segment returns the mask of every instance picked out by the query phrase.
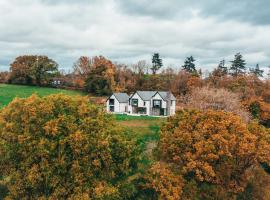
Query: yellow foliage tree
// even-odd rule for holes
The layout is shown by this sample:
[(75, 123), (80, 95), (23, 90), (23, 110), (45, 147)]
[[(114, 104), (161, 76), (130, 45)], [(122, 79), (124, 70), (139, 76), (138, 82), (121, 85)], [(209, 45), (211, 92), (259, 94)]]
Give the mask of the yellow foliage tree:
[(2, 183), (8, 188), (8, 194), (7, 199), (119, 199), (121, 185), (124, 181), (126, 176), (131, 173), (135, 166), (134, 162), (136, 158), (134, 153), (135, 147), (132, 141), (127, 140), (120, 129), (115, 124), (113, 119), (95, 106), (89, 104), (87, 98), (79, 97), (74, 98), (59, 94), (41, 98), (34, 95), (25, 99), (16, 99), (1, 111), (0, 116), (0, 177), (3, 177)]

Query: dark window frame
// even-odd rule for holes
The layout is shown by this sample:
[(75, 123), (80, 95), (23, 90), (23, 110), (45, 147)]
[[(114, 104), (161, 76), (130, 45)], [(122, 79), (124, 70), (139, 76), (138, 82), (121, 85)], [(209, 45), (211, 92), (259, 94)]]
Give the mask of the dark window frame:
[[(131, 99), (131, 105), (134, 106), (138, 106), (139, 101), (137, 100), (139, 99)], [(136, 101), (136, 103), (133, 102)]]
[[(152, 104), (153, 102), (153, 108), (162, 108), (162, 100), (154, 99), (153, 100)], [(155, 102), (159, 102), (158, 106), (156, 103), (155, 105)]]

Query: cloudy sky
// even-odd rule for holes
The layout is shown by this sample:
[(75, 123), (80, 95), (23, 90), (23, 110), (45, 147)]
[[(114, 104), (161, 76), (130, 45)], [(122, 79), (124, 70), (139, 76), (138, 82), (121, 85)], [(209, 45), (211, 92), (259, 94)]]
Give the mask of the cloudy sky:
[(187, 56), (193, 55), (196, 59), (196, 64), (204, 70), (214, 68), (221, 59), (231, 61), (235, 53), (241, 52), (250, 67), (258, 63), (263, 67), (270, 66), (270, 0), (205, 0), (201, 1), (195, 0), (136, 0), (0, 0), (0, 71), (5, 70), (16, 56), (27, 54), (45, 54), (57, 61), (62, 69), (70, 70), (74, 62), (78, 57), (84, 55), (88, 56), (103, 55), (116, 62), (133, 63), (139, 60), (144, 59), (151, 63), (151, 55), (155, 52), (159, 52), (166, 66), (180, 67)]

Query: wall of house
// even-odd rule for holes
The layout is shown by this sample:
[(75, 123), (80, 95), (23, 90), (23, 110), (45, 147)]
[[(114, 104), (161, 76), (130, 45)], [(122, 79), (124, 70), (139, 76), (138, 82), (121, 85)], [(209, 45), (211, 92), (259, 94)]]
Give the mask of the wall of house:
[(114, 95), (113, 95), (107, 100), (106, 104), (107, 112), (111, 112), (110, 111), (109, 99), (114, 99), (114, 112), (116, 113), (120, 113), (120, 104)]
[[(139, 96), (136, 92), (130, 100), (131, 103), (132, 101), (132, 99), (138, 99), (138, 107), (145, 107), (146, 109), (146, 115), (150, 115), (150, 101), (145, 101), (142, 100), (140, 96)], [(132, 105), (129, 105), (128, 108), (128, 112), (131, 114), (135, 114), (133, 113), (132, 112)], [(145, 104), (144, 106), (144, 101), (145, 103)]]
[(167, 102), (163, 100), (159, 93), (156, 93), (154, 97), (153, 95), (151, 102), (154, 100), (161, 100), (162, 102), (162, 106), (161, 104), (162, 108), (167, 108)]
[(170, 111), (170, 115), (174, 115), (176, 111), (176, 102), (174, 99), (171, 104)]
[(126, 113), (127, 111), (128, 103), (119, 103), (119, 113)]

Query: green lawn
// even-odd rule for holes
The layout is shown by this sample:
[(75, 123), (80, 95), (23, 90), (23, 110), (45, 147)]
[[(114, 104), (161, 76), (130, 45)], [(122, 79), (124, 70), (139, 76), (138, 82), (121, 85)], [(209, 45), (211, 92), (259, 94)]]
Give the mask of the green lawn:
[(164, 122), (166, 122), (166, 118), (153, 117), (145, 116), (139, 116), (119, 115), (115, 115), (116, 120), (119, 125), (127, 130), (127, 133), (131, 134), (133, 138), (136, 138), (137, 143), (140, 147), (140, 148), (143, 152), (142, 159), (142, 163), (144, 167), (149, 164), (153, 161), (153, 155), (152, 153), (156, 145), (159, 140), (160, 135), (159, 134), (160, 129)]
[(48, 88), (32, 86), (11, 85), (4, 84), (0, 84), (0, 108), (6, 105), (10, 102), (16, 97), (20, 97), (23, 98), (28, 97), (35, 93), (36, 94), (40, 96), (46, 96), (52, 94), (61, 93), (69, 95), (83, 95), (83, 93), (76, 91), (60, 89)]

